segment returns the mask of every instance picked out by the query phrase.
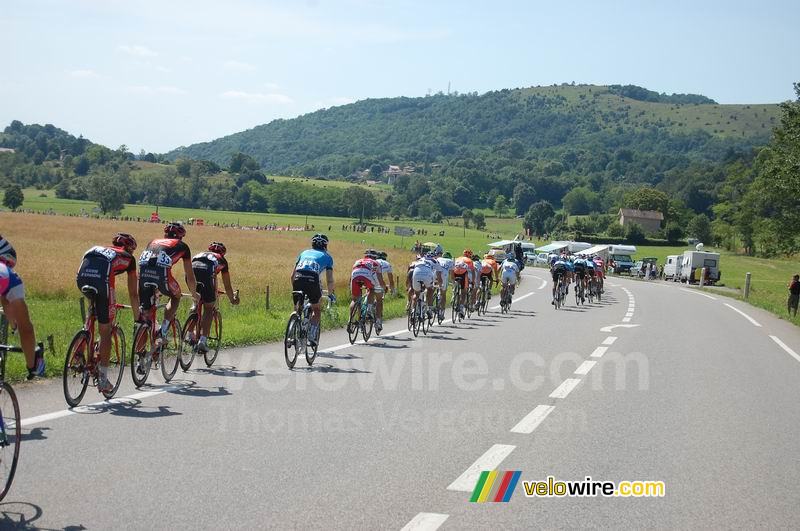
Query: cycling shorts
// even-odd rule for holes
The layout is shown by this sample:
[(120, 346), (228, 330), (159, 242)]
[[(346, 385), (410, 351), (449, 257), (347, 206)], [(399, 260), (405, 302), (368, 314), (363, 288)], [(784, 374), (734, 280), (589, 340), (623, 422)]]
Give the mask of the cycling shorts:
[(567, 271), (565, 270), (567, 269), (557, 269), (552, 272), (552, 279), (555, 283), (556, 282), (558, 281), (559, 277), (566, 276)]
[[(109, 324), (114, 319), (116, 312), (114, 287), (109, 284), (108, 279), (98, 275), (85, 274), (84, 269), (81, 268), (76, 279), (77, 286), (94, 305), (94, 310), (97, 321), (101, 324)], [(84, 291), (84, 287), (92, 288)]]
[(315, 272), (308, 270), (299, 270), (294, 272), (292, 283), (292, 291), (302, 292), (304, 296), (307, 296), (311, 304), (318, 304), (322, 296), (322, 290), (319, 275)]
[(18, 274), (4, 264), (0, 263), (0, 295), (10, 302), (16, 300), (20, 300), (25, 298), (25, 293), (22, 281)]
[(374, 289), (373, 279), (367, 276), (362, 275), (358, 275), (351, 279), (351, 294), (354, 299), (361, 296), (362, 292), (362, 285), (366, 288), (370, 290)]
[(454, 273), (454, 282), (459, 284), (462, 290), (466, 289), (466, 281), (467, 273), (466, 271), (462, 273)]
[(420, 292), (420, 282), (424, 288), (433, 288), (434, 274), (432, 269), (428, 268), (418, 268), (420, 267), (414, 269), (412, 280), (412, 286), (415, 292)]
[(181, 293), (180, 286), (173, 276), (170, 268), (155, 265), (155, 259), (152, 259), (148, 264), (140, 266), (139, 281), (139, 292), (141, 305), (144, 310), (149, 310), (152, 306), (152, 298), (154, 297), (156, 288), (161, 293), (170, 297), (179, 297)]
[(481, 272), (480, 277), (480, 282), (482, 283), (485, 278), (490, 284), (493, 282), (493, 276), (491, 272), (487, 273), (485, 273)]
[(501, 284), (508, 284), (512, 286), (516, 284), (517, 279), (516, 274), (513, 270), (503, 270), (501, 278)]

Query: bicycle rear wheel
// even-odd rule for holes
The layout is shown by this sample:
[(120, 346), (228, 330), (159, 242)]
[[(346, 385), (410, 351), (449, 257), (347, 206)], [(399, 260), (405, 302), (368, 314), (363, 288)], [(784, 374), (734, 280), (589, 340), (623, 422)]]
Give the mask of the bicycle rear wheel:
[(412, 332), (415, 337), (417, 337), (419, 333), (421, 325), (420, 304), (418, 301), (415, 301), (412, 312)]
[(180, 353), (182, 344), (181, 327), (177, 318), (173, 319), (168, 328), (167, 334), (162, 345), (159, 359), (162, 375), (166, 383), (171, 381), (177, 371), (179, 365)]
[(131, 373), (134, 385), (139, 388), (145, 384), (148, 378), (152, 362), (152, 357), (148, 345), (149, 331), (150, 323), (136, 325), (134, 334), (131, 365)]
[(361, 301), (359, 298), (350, 311), (350, 315), (347, 327), (348, 336), (351, 344), (354, 344), (358, 337), (360, 331), (361, 311)]
[(0, 501), (6, 496), (12, 484), (18, 461), (20, 445), (20, 424), (21, 420), (18, 401), (12, 387), (4, 381), (0, 390), (0, 484), (3, 488), (0, 492)]
[(368, 306), (366, 308), (362, 306), (362, 313), (363, 319), (361, 322), (361, 326), (362, 336), (365, 342), (367, 342), (371, 336), (372, 331), (374, 326), (374, 319), (371, 311)]
[(284, 339), (285, 360), (288, 368), (292, 369), (296, 362), (299, 351), (299, 320), (297, 314), (292, 313), (289, 318), (286, 329)]
[(216, 360), (222, 343), (223, 323), (221, 314), (218, 310), (214, 310), (214, 315), (213, 317), (209, 336), (207, 338), (207, 349), (204, 355), (204, 359), (206, 366), (210, 368)]
[(113, 384), (113, 388), (107, 392), (102, 393), (107, 400), (113, 398), (121, 383), (125, 365), (126, 351), (125, 336), (123, 330), (119, 325), (115, 325), (112, 331), (112, 338), (111, 348), (109, 356), (109, 363), (107, 371), (107, 379)]
[(78, 405), (85, 394), (88, 385), (89, 375), (87, 368), (90, 354), (89, 341), (89, 333), (85, 330), (81, 330), (75, 335), (70, 344), (66, 355), (62, 379), (65, 399), (70, 407), (74, 407)]
[(317, 342), (313, 346), (309, 345), (306, 346), (305, 353), (306, 360), (308, 365), (311, 366), (315, 360), (317, 353), (320, 337), (321, 339), (321, 322), (320, 327), (317, 339)]
[(198, 339), (197, 332), (198, 314), (193, 312), (187, 317), (181, 333), (182, 337), (182, 341), (179, 359), (181, 368), (184, 372), (188, 371), (192, 364), (195, 356)]

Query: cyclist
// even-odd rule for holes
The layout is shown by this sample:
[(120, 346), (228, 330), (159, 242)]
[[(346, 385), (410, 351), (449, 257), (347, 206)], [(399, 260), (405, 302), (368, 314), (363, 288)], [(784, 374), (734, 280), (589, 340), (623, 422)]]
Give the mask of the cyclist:
[(501, 281), (504, 288), (508, 291), (509, 297), (509, 301), (514, 294), (517, 281), (520, 272), (518, 262), (515, 258), (508, 256), (502, 263), (500, 267), (501, 271)]
[(186, 230), (181, 222), (171, 222), (164, 226), (164, 238), (152, 240), (139, 258), (139, 292), (142, 309), (147, 312), (152, 306), (152, 299), (155, 289), (151, 284), (155, 284), (159, 292), (170, 298), (166, 306), (162, 323), (159, 332), (162, 338), (167, 334), (169, 325), (175, 317), (180, 303), (181, 295), (180, 285), (172, 274), (172, 268), (179, 260), (183, 262), (183, 266), (188, 287), (193, 299), (198, 300), (196, 281), (191, 265), (191, 253), (189, 247), (183, 240)]
[(464, 305), (470, 301), (467, 298), (467, 294), (472, 288), (472, 272), (476, 269), (472, 259), (472, 250), (464, 250), (463, 255), (454, 260), (453, 270), (454, 280), (459, 283), (461, 290), (459, 305), (459, 315), (463, 320), (464, 314)]
[(202, 252), (192, 257), (191, 265), (197, 284), (200, 302), (203, 306), (203, 318), (200, 324), (200, 336), (198, 342), (198, 351), (207, 352), (207, 338), (209, 334), (213, 318), (213, 313), (217, 297), (217, 274), (221, 274), (227, 296), (231, 305), (239, 305), (239, 297), (233, 291), (229, 270), (229, 265), (225, 256), (227, 249), (223, 242), (212, 242), (209, 246), (207, 251)]
[(591, 258), (595, 266), (595, 273), (599, 283), (600, 291), (602, 294), (604, 291), (605, 265), (603, 260), (599, 256), (595, 255)]
[[(364, 258), (358, 260), (354, 263), (351, 274), (351, 300), (349, 311), (352, 312), (358, 298), (360, 298), (362, 293), (362, 286), (369, 290), (367, 302), (370, 306), (373, 303), (377, 292), (383, 293), (386, 287), (381, 271), (381, 266), (377, 259), (378, 255), (376, 251), (372, 249), (367, 249), (364, 253)], [(382, 322), (376, 318), (375, 325), (378, 336), (382, 328)]]
[[(433, 290), (434, 282), (442, 285), (442, 269), (432, 251), (414, 262), (413, 261), (412, 286), (412, 304), (415, 303), (423, 288), (426, 290), (426, 303), (432, 301), (433, 297)], [(429, 317), (431, 312), (429, 307), (425, 307)], [(437, 245), (438, 251), (441, 251), (441, 247)]]
[(115, 277), (123, 273), (127, 273), (127, 286), (133, 312), (134, 321), (138, 321), (140, 316), (136, 268), (136, 261), (132, 253), (137, 248), (137, 242), (131, 234), (119, 232), (113, 237), (111, 246), (94, 246), (84, 254), (76, 278), (77, 285), (87, 298), (93, 300), (100, 338), (99, 345), (99, 376), (97, 384), (98, 392), (110, 392), (114, 386), (107, 377), (112, 340), (112, 325), (116, 312), (115, 287)]
[(595, 278), (595, 266), (593, 260), (586, 260), (587, 288), (590, 287), (591, 283)]
[[(392, 295), (396, 294), (396, 289), (392, 267), (390, 263), (387, 259), (388, 257), (387, 253), (383, 251), (378, 251), (376, 260), (380, 266), (380, 272), (388, 282), (389, 290)], [(380, 334), (382, 327), (383, 303), (385, 296), (384, 290), (381, 288), (380, 290), (376, 289), (375, 291), (376, 301), (376, 323), (375, 323), (378, 334)]]
[(443, 320), (447, 301), (447, 292), (451, 278), (453, 277), (453, 272), (454, 262), (452, 258), (452, 253), (446, 252), (436, 258), (442, 270), (442, 283), (440, 287), (440, 300), (439, 317)]
[(565, 287), (566, 288), (565, 292), (568, 296), (569, 292), (569, 287), (573, 280), (574, 276), (574, 267), (573, 260), (572, 256), (565, 253), (563, 256), (563, 258), (566, 264), (567, 270), (566, 284)]
[(295, 307), (301, 306), (303, 302), (302, 297), (308, 296), (312, 311), (309, 342), (312, 346), (316, 346), (318, 341), (321, 312), (320, 300), (322, 296), (321, 275), (325, 273), (329, 300), (335, 304), (333, 264), (333, 258), (328, 254), (327, 249), (329, 241), (327, 236), (323, 234), (315, 234), (311, 240), (312, 248), (305, 250), (298, 255), (292, 274), (292, 290), (304, 293), (299, 297), (295, 298)]
[(565, 282), (568, 278), (568, 271), (566, 261), (564, 258), (560, 257), (552, 264), (551, 269), (551, 274), (553, 282), (553, 291), (552, 289), (553, 299), (550, 304), (555, 305), (555, 301), (559, 280), (560, 278), (564, 278)]
[(499, 266), (490, 254), (485, 254), (483, 260), (480, 261), (479, 288), (484, 289), (484, 284), (488, 282), (489, 286), (488, 291), (488, 300), (491, 300), (491, 286), (493, 281), (496, 286), (499, 282), (499, 273), (498, 275)]
[(19, 334), (21, 346), (26, 358), (29, 380), (37, 376), (42, 376), (45, 371), (45, 361), (43, 355), (43, 351), (36, 346), (35, 332), (25, 300), (25, 292), (23, 282), (17, 273), (13, 271), (17, 261), (16, 251), (6, 239), (0, 236), (0, 301), (5, 316), (12, 327), (16, 328)]
[(579, 283), (584, 290), (584, 295), (581, 297), (583, 302), (585, 298), (585, 290), (587, 286), (587, 278), (586, 274), (587, 268), (587, 261), (582, 254), (577, 256), (573, 263), (575, 274), (576, 290)]

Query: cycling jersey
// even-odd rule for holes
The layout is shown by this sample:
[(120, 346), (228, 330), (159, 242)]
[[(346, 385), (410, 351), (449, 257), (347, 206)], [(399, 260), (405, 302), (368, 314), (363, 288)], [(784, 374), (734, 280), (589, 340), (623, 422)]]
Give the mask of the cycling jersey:
[(95, 313), (99, 323), (104, 324), (110, 323), (116, 312), (114, 291), (115, 285), (115, 277), (121, 273), (136, 272), (136, 262), (133, 256), (123, 248), (112, 246), (95, 246), (88, 250), (84, 255), (76, 277), (77, 287), (83, 291), (83, 287), (90, 287), (93, 291), (85, 292), (86, 296), (92, 298), (95, 304)]
[(443, 286), (446, 290), (449, 282), (450, 271), (454, 268), (454, 263), (453, 259), (440, 257), (436, 259), (441, 268), (442, 274), (442, 280)]
[(393, 273), (393, 269), (391, 265), (387, 260), (381, 259), (377, 259), (376, 261), (378, 262), (380, 266), (380, 270), (381, 274), (386, 274)]
[(475, 269), (475, 265), (472, 259), (463, 256), (455, 259), (453, 268), (454, 274), (459, 275), (463, 275), (468, 271), (472, 271)]
[(217, 291), (217, 287), (216, 274), (223, 273), (229, 272), (229, 266), (227, 260), (223, 255), (209, 251), (205, 251), (194, 256), (191, 263), (197, 284), (197, 290), (203, 303), (212, 303), (216, 301)]
[(171, 270), (174, 264), (186, 257), (192, 256), (187, 244), (178, 238), (164, 238), (151, 241), (139, 257), (139, 289), (142, 306), (145, 310), (149, 310), (152, 304), (151, 300), (156, 288), (165, 295), (176, 298), (180, 293), (180, 287), (177, 281), (173, 278)]
[(351, 292), (354, 298), (361, 296), (361, 287), (362, 285), (368, 289), (373, 290), (379, 285), (378, 276), (381, 272), (381, 266), (379, 262), (370, 258), (363, 258), (356, 261), (353, 266), (351, 274)]
[(325, 251), (312, 249), (308, 249), (300, 253), (296, 260), (295, 267), (295, 271), (292, 278), (292, 287), (293, 291), (300, 292), (307, 296), (311, 304), (318, 304), (322, 296), (321, 278), (320, 278), (322, 271), (333, 270), (333, 258)]
[(1, 296), (10, 302), (15, 300), (24, 299), (24, 287), (21, 278), (9, 267), (6, 264), (0, 263), (0, 296)]
[(501, 266), (501, 280), (503, 284), (515, 284), (517, 279), (517, 275), (519, 272), (519, 266), (515, 260), (506, 259)]

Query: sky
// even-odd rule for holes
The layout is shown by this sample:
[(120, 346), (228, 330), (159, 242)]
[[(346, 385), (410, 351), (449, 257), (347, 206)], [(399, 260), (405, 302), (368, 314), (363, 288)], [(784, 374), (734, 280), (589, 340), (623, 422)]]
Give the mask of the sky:
[(281, 118), (290, 118), (320, 109), (365, 99), (451, 91), (484, 93), (493, 90), (568, 82), (602, 84), (636, 84), (659, 92), (700, 93), (723, 103), (773, 103), (795, 98), (791, 83), (800, 80), (800, 4), (795, 0), (778, 1), (656, 0), (484, 1), (419, 0), (4, 0), (0, 14), (0, 128), (16, 119), (26, 123), (48, 123), (113, 148), (124, 144), (132, 151), (166, 152), (176, 147), (211, 140)]

